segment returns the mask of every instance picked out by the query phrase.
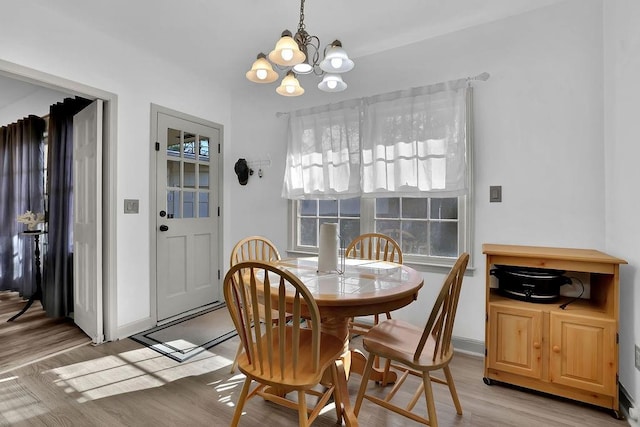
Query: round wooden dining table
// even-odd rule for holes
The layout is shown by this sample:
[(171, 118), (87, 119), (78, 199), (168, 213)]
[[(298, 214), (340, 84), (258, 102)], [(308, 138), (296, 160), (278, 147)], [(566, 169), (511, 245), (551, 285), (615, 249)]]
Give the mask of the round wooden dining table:
[[(363, 373), (367, 358), (358, 350), (349, 348), (349, 321), (352, 317), (372, 315), (391, 311), (405, 306), (417, 299), (418, 292), (423, 285), (423, 276), (412, 268), (405, 265), (390, 262), (373, 260), (346, 259), (340, 271), (318, 272), (318, 257), (303, 257), (279, 260), (275, 264), (295, 274), (307, 287), (314, 297), (321, 315), (321, 327), (323, 331), (339, 337), (345, 342), (345, 352), (344, 363), (346, 372)], [(382, 370), (372, 373), (371, 380), (382, 381)], [(395, 382), (395, 372), (390, 372), (385, 382)]]

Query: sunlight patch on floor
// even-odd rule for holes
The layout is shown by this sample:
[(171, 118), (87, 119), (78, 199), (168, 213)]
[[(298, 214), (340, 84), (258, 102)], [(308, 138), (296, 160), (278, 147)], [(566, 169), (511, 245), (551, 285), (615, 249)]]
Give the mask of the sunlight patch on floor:
[(53, 369), (46, 373), (55, 375), (54, 383), (80, 403), (126, 393), (157, 387), (190, 376), (196, 376), (220, 369), (230, 365), (232, 361), (224, 357), (208, 352), (203, 352), (187, 362), (179, 363), (157, 353), (147, 348), (142, 348), (118, 354), (91, 360)]
[[(7, 421), (11, 425), (20, 421), (46, 413), (49, 409), (38, 399), (30, 393), (19, 381), (19, 377), (13, 376), (14, 377), (3, 378), (0, 382), (0, 412), (2, 419)], [(3, 420), (0, 420), (0, 424), (2, 424)]]

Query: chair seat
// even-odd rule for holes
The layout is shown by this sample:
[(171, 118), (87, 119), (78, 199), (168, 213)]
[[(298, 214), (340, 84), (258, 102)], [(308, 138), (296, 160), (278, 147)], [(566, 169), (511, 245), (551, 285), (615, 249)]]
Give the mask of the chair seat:
[(452, 347), (440, 358), (439, 354), (434, 358), (434, 352), (435, 342), (432, 336), (429, 336), (419, 359), (414, 361), (414, 353), (421, 339), (424, 329), (398, 319), (388, 319), (371, 328), (363, 338), (363, 345), (366, 350), (381, 357), (390, 359), (403, 364), (413, 369), (421, 371), (437, 369), (449, 362), (453, 355)]
[[(320, 362), (321, 370), (315, 373), (311, 364), (312, 358), (312, 330), (300, 328), (299, 360), (298, 369), (294, 377), (293, 370), (287, 370), (282, 374), (279, 368), (280, 364), (279, 352), (273, 352), (273, 361), (271, 365), (265, 364), (261, 371), (259, 364), (250, 364), (246, 352), (241, 353), (238, 358), (238, 367), (241, 372), (252, 377), (262, 383), (290, 390), (299, 390), (308, 389), (319, 383), (325, 370), (344, 354), (344, 342), (333, 335), (322, 333), (320, 339), (321, 357)], [(273, 341), (263, 338), (261, 342), (263, 354), (267, 354), (270, 349), (278, 347), (280, 341), (277, 326), (273, 331)], [(286, 342), (291, 342), (293, 327), (286, 327)], [(287, 358), (292, 355), (288, 353)], [(290, 366), (290, 362), (286, 364)]]

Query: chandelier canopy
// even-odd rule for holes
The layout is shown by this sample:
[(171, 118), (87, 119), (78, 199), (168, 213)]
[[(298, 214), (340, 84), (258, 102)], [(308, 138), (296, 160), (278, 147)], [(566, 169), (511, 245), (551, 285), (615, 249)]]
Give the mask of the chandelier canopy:
[(320, 90), (328, 92), (337, 92), (345, 90), (347, 86), (340, 74), (350, 71), (354, 66), (354, 62), (349, 58), (340, 41), (336, 40), (324, 48), (323, 59), (320, 61), (320, 42), (319, 37), (308, 34), (304, 22), (304, 0), (301, 0), (300, 17), (297, 31), (294, 36), (289, 30), (284, 30), (274, 49), (267, 55), (259, 53), (250, 70), (246, 72), (247, 79), (256, 83), (271, 83), (279, 79), (279, 74), (273, 68), (287, 72), (276, 92), (284, 96), (298, 96), (303, 94), (304, 90), (297, 79), (297, 75), (304, 74), (313, 74), (324, 77), (317, 86)]

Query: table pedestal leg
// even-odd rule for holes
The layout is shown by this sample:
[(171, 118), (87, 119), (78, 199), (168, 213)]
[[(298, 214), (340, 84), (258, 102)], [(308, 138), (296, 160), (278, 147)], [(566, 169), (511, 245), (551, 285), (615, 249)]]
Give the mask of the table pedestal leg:
[[(349, 318), (323, 318), (321, 325), (322, 332), (328, 333), (343, 339), (345, 343), (345, 351), (342, 359), (347, 377), (348, 379), (351, 371), (362, 376), (366, 363), (366, 356), (360, 351), (356, 349), (349, 349), (349, 329), (348, 331)], [(388, 371), (386, 380), (384, 377), (384, 370), (379, 368), (374, 367), (369, 380), (383, 383), (383, 385), (390, 383), (395, 383), (397, 376), (396, 372)]]

